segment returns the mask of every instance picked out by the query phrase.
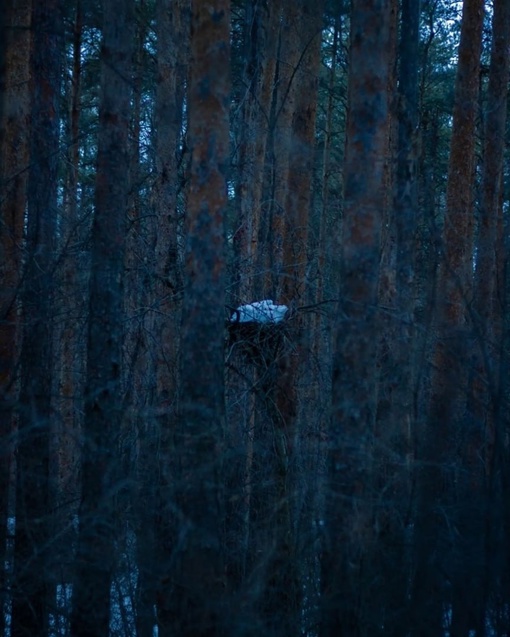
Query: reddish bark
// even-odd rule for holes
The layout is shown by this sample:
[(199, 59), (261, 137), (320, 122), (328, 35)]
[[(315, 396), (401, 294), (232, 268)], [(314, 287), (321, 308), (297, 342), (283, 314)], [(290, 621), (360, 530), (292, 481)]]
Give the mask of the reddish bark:
[[(472, 299), (475, 153), (476, 121), (478, 110), (480, 61), (484, 8), (484, 0), (464, 0), (456, 79), (452, 134), (451, 138), (442, 251), (438, 274), (436, 308), (437, 331), (435, 337), (428, 423), (419, 433), (421, 466), (418, 475), (419, 514), (416, 523), (416, 545), (430, 548), (419, 550), (412, 605), (416, 618), (427, 614), (435, 618), (435, 626), (441, 622), (442, 594), (437, 565), (427, 557), (431, 549), (436, 552), (448, 531), (437, 509), (458, 498), (454, 522), (461, 531), (462, 539), (450, 556), (452, 577), (452, 634), (468, 634), (473, 619), (466, 611), (464, 599), (470, 599), (469, 606), (473, 613), (477, 605), (476, 568), (470, 572), (474, 579), (471, 583), (465, 576), (463, 550), (475, 536), (482, 537), (474, 525), (466, 526), (467, 519), (471, 519), (470, 506), (478, 497), (474, 491), (466, 500), (470, 482), (479, 471), (472, 463), (477, 463), (471, 444), (478, 434), (466, 416), (465, 410), (468, 387), (468, 372), (471, 362), (467, 327), (469, 303)], [(453, 461), (452, 449), (459, 449)], [(460, 481), (457, 472), (463, 472)]]
[(191, 64), (188, 95), (189, 123), (188, 137), (191, 149), (191, 177), (185, 221), (186, 240), (184, 274), (185, 279), (181, 329), (180, 406), (175, 432), (176, 456), (179, 460), (176, 478), (176, 497), (181, 540), (173, 573), (175, 613), (172, 626), (174, 633), (183, 637), (218, 636), (229, 634), (228, 624), (231, 619), (225, 611), (225, 586), (222, 547), (222, 464), (225, 409), (224, 398), (224, 312), (226, 273), (224, 217), (227, 203), (227, 167), (229, 152), (230, 65), (230, 2), (226, 0), (193, 0), (191, 20)]
[(490, 336), (493, 321), (497, 319), (497, 302), (494, 297), (496, 290), (495, 249), (500, 196), (502, 188), (502, 175), (508, 95), (508, 84), (510, 64), (508, 49), (510, 42), (510, 4), (497, 0), (494, 4), (492, 45), (487, 100), (481, 199), (475, 286), (475, 297), (476, 308), (481, 321), (482, 332)]
[(257, 272), (260, 228), (261, 212), (265, 205), (262, 199), (262, 192), (274, 79), (277, 49), (277, 39), (281, 9), (280, 2), (264, 3), (259, 0), (253, 0), (246, 15), (247, 31), (246, 36), (247, 44), (246, 65), (244, 73), (244, 88), (246, 92), (243, 105), (240, 142), (238, 151), (240, 171), (237, 193), (238, 210), (234, 240), (238, 285), (236, 293), (241, 303), (251, 302), (254, 288), (260, 289), (261, 274)]
[(380, 245), (385, 195), (385, 161), (389, 133), (388, 100), (391, 6), (391, 0), (357, 0), (352, 3), (348, 107), (344, 169), (344, 210), (341, 251), (342, 280), (339, 295), (341, 301), (336, 328), (337, 338), (334, 356), (333, 391), (333, 408), (329, 446), (329, 479), (326, 514), (326, 535), (322, 565), (323, 609), (321, 635), (359, 635), (369, 599), (369, 591), (363, 583), (362, 548), (371, 541), (371, 509), (367, 493), (371, 460), (370, 438), (375, 420), (376, 396), (376, 360), (378, 325), (377, 305), (379, 281)]
[(317, 95), (320, 65), (320, 55), (322, 20), (322, 2), (306, 1), (301, 8), (300, 27), (297, 34), (299, 59), (292, 78), (295, 97), (291, 114), (291, 124), (289, 147), (287, 193), (284, 206), (285, 210), (285, 231), (283, 249), (283, 266), (284, 278), (281, 284), (282, 294), (279, 300), (284, 303), (296, 303), (306, 301), (306, 273), (308, 262), (308, 234), (311, 200), (311, 193), (315, 147), (315, 128), (317, 109)]
[(172, 1), (159, 0), (156, 4), (157, 65), (158, 70), (155, 109), (156, 151), (156, 181), (154, 193), (154, 220), (149, 230), (149, 245), (155, 245), (154, 253), (145, 257), (153, 261), (154, 275), (151, 282), (149, 304), (156, 309), (148, 318), (148, 332), (157, 336), (153, 364), (155, 390), (154, 418), (146, 418), (140, 449), (140, 527), (139, 540), (143, 604), (140, 608), (140, 626), (144, 623), (144, 634), (151, 635), (152, 609), (156, 598), (159, 631), (162, 637), (171, 634), (175, 605), (168, 575), (173, 557), (176, 524), (173, 518), (174, 466), (173, 438), (176, 424), (179, 350), (180, 298), (182, 284), (178, 251), (177, 158), (181, 127), (183, 106), (182, 91), (178, 88), (184, 82), (182, 62), (189, 47), (189, 20), (183, 16), (190, 4), (189, 0)]

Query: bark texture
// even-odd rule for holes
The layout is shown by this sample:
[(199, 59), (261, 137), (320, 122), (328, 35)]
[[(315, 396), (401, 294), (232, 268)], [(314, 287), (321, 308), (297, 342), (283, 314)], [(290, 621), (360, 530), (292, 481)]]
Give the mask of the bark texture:
[(341, 283), (339, 294), (341, 300), (336, 327), (333, 379), (333, 406), (329, 444), (329, 479), (326, 509), (326, 530), (322, 566), (323, 607), (321, 636), (370, 634), (375, 627), (366, 624), (374, 615), (366, 612), (370, 599), (369, 582), (364, 581), (363, 551), (373, 540), (370, 476), (373, 431), (376, 405), (375, 365), (379, 316), (377, 310), (381, 234), (384, 203), (385, 163), (389, 134), (388, 101), (391, 6), (390, 0), (355, 0), (352, 4), (347, 124), (344, 169), (344, 210), (341, 245)]
[(74, 585), (71, 633), (77, 637), (108, 637), (110, 621), (110, 588), (114, 559), (115, 497), (119, 488), (118, 437), (121, 430), (121, 369), (123, 318), (123, 281), (124, 253), (128, 207), (130, 155), (129, 149), (130, 101), (131, 97), (132, 31), (134, 3), (130, 0), (105, 0), (103, 7), (103, 39), (101, 51), (101, 78), (99, 136), (95, 191), (95, 208), (92, 233), (87, 372), (85, 394), (85, 415), (82, 452), (82, 495), (80, 507), (80, 523), (77, 552), (77, 571)]
[[(478, 110), (480, 61), (484, 7), (484, 0), (464, 0), (456, 79), (452, 134), (450, 146), (443, 239), (438, 272), (436, 299), (436, 330), (433, 355), (434, 367), (431, 382), (430, 407), (427, 419), (422, 421), (418, 433), (418, 452), (421, 463), (417, 475), (418, 512), (415, 538), (419, 546), (430, 549), (418, 551), (412, 598), (413, 619), (429, 615), (431, 619), (430, 628), (423, 631), (424, 636), (439, 628), (443, 620), (442, 601), (445, 592), (440, 583), (439, 565), (430, 559), (430, 552), (437, 556), (446, 540), (448, 531), (441, 509), (458, 499), (458, 504), (451, 512), (449, 523), (454, 519), (466, 541), (473, 536), (466, 526), (469, 506), (465, 490), (477, 471), (472, 463), (477, 462), (470, 446), (473, 435), (477, 436), (466, 417), (466, 403), (468, 387), (468, 371), (471, 361), (467, 355), (468, 329), (468, 308), (472, 300), (473, 280), (473, 252), (475, 152), (475, 129)], [(452, 576), (457, 579), (453, 589), (452, 634), (465, 635), (472, 620), (461, 599), (468, 599), (472, 583), (466, 582), (459, 554), (454, 552), (450, 555)], [(448, 460), (452, 448), (456, 450), (454, 461)], [(478, 497), (474, 491), (471, 498), (473, 503)], [(476, 531), (472, 529), (479, 538), (481, 531)], [(467, 605), (474, 610), (474, 604)]]
[[(0, 290), (0, 443), (1, 447), (0, 458), (0, 564), (6, 564), (7, 533), (7, 523), (10, 497), (12, 489), (13, 415), (17, 397), (17, 366), (19, 362), (19, 340), (20, 332), (19, 317), (20, 285), (23, 245), (23, 222), (26, 205), (29, 155), (30, 107), (30, 86), (29, 82), (31, 2), (16, 2), (9, 0), (2, 12), (0, 88), (0, 182), (3, 195), (0, 199), (0, 279), (2, 283)], [(7, 589), (6, 570), (2, 567), (0, 571), (0, 608), (4, 608)], [(4, 635), (5, 615), (0, 612), (0, 635)]]
[(59, 137), (59, 105), (63, 40), (62, 6), (58, 0), (46, 3), (33, 3), (31, 23), (39, 26), (33, 33), (30, 62), (31, 76), (31, 105), (30, 166), (27, 196), (27, 220), (26, 261), (21, 294), (23, 329), (23, 340), (20, 355), (21, 370), (16, 458), (16, 520), (11, 634), (16, 637), (28, 634), (36, 636), (46, 634), (51, 593), (55, 583), (55, 545), (51, 546), (50, 485), (50, 469), (49, 464), (51, 415), (51, 370), (46, 369), (52, 359), (52, 336), (54, 285), (54, 249), (56, 218)]
[(184, 291), (181, 330), (180, 404), (175, 436), (178, 461), (176, 489), (178, 536), (174, 586), (176, 608), (173, 631), (184, 637), (216, 636), (229, 635), (229, 615), (225, 606), (226, 584), (224, 577), (222, 546), (222, 472), (225, 405), (223, 372), (224, 358), (224, 308), (226, 275), (224, 223), (227, 199), (227, 166), (229, 153), (230, 49), (230, 4), (227, 0), (195, 1), (191, 4), (191, 64), (189, 84), (189, 139), (191, 150), (191, 170), (185, 226), (186, 238), (184, 273)]

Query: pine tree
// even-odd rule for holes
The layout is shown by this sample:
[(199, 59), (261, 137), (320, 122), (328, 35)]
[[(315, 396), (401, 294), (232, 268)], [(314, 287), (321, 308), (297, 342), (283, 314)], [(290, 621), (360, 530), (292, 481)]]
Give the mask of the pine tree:
[(110, 590), (114, 566), (115, 497), (118, 490), (119, 464), (117, 453), (122, 411), (120, 382), (123, 315), (123, 280), (124, 252), (128, 207), (130, 155), (129, 148), (133, 14), (134, 4), (131, 0), (105, 0), (103, 6), (103, 39), (101, 51), (101, 83), (97, 167), (95, 187), (95, 208), (92, 232), (88, 343), (82, 457), (82, 494), (79, 513), (80, 520), (71, 623), (71, 633), (77, 637), (108, 637), (110, 621)]

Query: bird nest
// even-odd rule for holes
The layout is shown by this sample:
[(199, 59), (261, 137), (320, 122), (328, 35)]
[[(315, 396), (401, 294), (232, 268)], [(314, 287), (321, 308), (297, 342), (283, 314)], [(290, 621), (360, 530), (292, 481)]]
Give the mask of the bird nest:
[(234, 310), (227, 324), (227, 328), (229, 336), (229, 347), (237, 349), (254, 364), (268, 367), (277, 357), (288, 331), (288, 319), (289, 313), (286, 305), (275, 305), (270, 299), (241, 306)]

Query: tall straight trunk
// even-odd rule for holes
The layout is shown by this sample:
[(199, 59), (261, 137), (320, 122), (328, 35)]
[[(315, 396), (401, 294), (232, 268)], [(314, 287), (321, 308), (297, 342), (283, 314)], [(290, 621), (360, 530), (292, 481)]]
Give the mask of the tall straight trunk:
[[(297, 413), (296, 377), (300, 371), (296, 343), (290, 345), (277, 328), (273, 334), (262, 331), (259, 337), (264, 343), (264, 364), (255, 365), (256, 385), (263, 397), (264, 410), (253, 421), (249, 452), (249, 551), (248, 567), (251, 572), (252, 589), (263, 629), (273, 634), (294, 634), (300, 628), (302, 591), (296, 558), (296, 541), (294, 519), (295, 492), (290, 479), (291, 449), (296, 435)], [(273, 3), (271, 21), (275, 32), (279, 31), (278, 60), (273, 89), (268, 144), (269, 181), (271, 190), (270, 205), (271, 219), (264, 220), (267, 235), (258, 247), (269, 255), (266, 291), (276, 292), (278, 300), (293, 299), (304, 294), (303, 286), (307, 256), (308, 220), (311, 196), (311, 169), (314, 141), (322, 11), (320, 7), (306, 3), (301, 7), (282, 4), (281, 15), (277, 13), (280, 3)], [(294, 335), (299, 339), (302, 333), (301, 324)], [(294, 247), (298, 247), (298, 266)]]
[(134, 611), (137, 637), (152, 637), (155, 623), (155, 559), (154, 523), (156, 512), (155, 494), (158, 474), (154, 419), (151, 408), (154, 397), (153, 333), (151, 329), (151, 314), (146, 309), (154, 307), (151, 292), (155, 238), (152, 227), (155, 223), (150, 205), (142, 195), (144, 178), (142, 127), (145, 119), (142, 107), (146, 93), (146, 78), (149, 66), (148, 33), (153, 11), (144, 0), (137, 2), (137, 17), (134, 28), (133, 86), (130, 144), (130, 174), (131, 190), (128, 203), (129, 213), (125, 250), (124, 298), (125, 326), (123, 341), (123, 358), (122, 383), (125, 406), (123, 417), (123, 444), (119, 451), (122, 459), (123, 477), (128, 487), (120, 505), (132, 522), (120, 530), (124, 545), (129, 551), (129, 530), (133, 528), (136, 538), (136, 565), (138, 573)]
[(301, 7), (300, 25), (296, 36), (299, 59), (290, 80), (295, 97), (292, 102), (289, 153), (287, 160), (288, 164), (286, 197), (284, 201), (285, 221), (283, 244), (283, 268), (284, 278), (281, 284), (282, 295), (281, 302), (288, 303), (308, 300), (306, 277), (308, 262), (308, 233), (310, 217), (313, 171), (315, 155), (315, 128), (317, 109), (317, 97), (320, 60), (323, 3), (307, 0)]
[(468, 412), (476, 423), (478, 433), (471, 445), (478, 459), (480, 446), (482, 462), (478, 466), (480, 501), (483, 501), (486, 513), (483, 555), (479, 557), (483, 570), (482, 596), (476, 598), (478, 612), (472, 623), (478, 631), (482, 631), (494, 582), (498, 579), (491, 555), (500, 532), (501, 499), (500, 468), (501, 453), (497, 446), (502, 445), (499, 401), (505, 388), (499, 387), (496, 371), (502, 364), (500, 356), (505, 354), (501, 347), (501, 330), (505, 320), (500, 305), (496, 254), (500, 252), (501, 244), (498, 237), (502, 214), (501, 207), (504, 183), (503, 166), (507, 112), (510, 60), (508, 53), (510, 42), (510, 5), (506, 2), (496, 1), (493, 6), (492, 29), (492, 45), (486, 108), (480, 207), (475, 278), (474, 303), (476, 314), (474, 333), (478, 341), (475, 371), (472, 375), (468, 400)]
[[(392, 0), (390, 28), (390, 55), (387, 60), (389, 67), (387, 92), (388, 96), (389, 120), (388, 127), (387, 150), (384, 160), (384, 218), (381, 239), (381, 259), (379, 285), (379, 302), (384, 306), (389, 308), (395, 305), (396, 290), (397, 216), (394, 209), (392, 198), (396, 184), (396, 159), (398, 148), (398, 127), (399, 123), (397, 111), (397, 49), (399, 27), (398, 20), (398, 0)], [(393, 327), (390, 316), (384, 316), (385, 324), (381, 331), (379, 350), (379, 361), (378, 366), (381, 379), (378, 383), (378, 412), (383, 414), (389, 411), (385, 403), (390, 401), (392, 382), (387, 371), (392, 365), (388, 352), (392, 347), (391, 339)], [(380, 426), (381, 416), (377, 422)]]
[[(474, 562), (467, 568), (464, 537), (473, 537), (465, 522), (472, 516), (466, 508), (469, 504), (466, 489), (476, 485), (476, 457), (471, 455), (470, 445), (475, 434), (465, 414), (469, 365), (472, 354), (467, 345), (467, 308), (472, 296), (473, 262), (473, 208), (475, 161), (475, 128), (478, 109), (480, 61), (484, 7), (484, 0), (464, 0), (456, 79), (452, 134), (448, 174), (442, 256), (439, 268), (436, 305), (436, 341), (434, 345), (434, 370), (432, 375), (428, 421), (418, 434), (420, 469), (417, 475), (418, 505), (415, 534), (417, 563), (411, 604), (415, 621), (423, 621), (423, 617), (435, 617), (435, 627), (443, 620), (440, 615), (445, 593), (439, 572), (439, 563), (430, 558), (431, 554), (440, 558), (447, 528), (440, 508), (458, 498), (455, 522), (463, 530), (459, 541), (449, 555), (452, 578), (452, 635), (467, 635), (472, 618), (464, 601), (474, 595), (477, 566)], [(435, 629), (432, 620), (428, 631), (424, 626), (420, 635), (434, 634)], [(452, 458), (452, 449), (458, 449), (456, 457)]]
[(459, 46), (454, 105), (452, 137), (451, 141), (446, 198), (446, 214), (444, 228), (444, 257), (440, 275), (446, 286), (443, 295), (444, 301), (438, 307), (443, 310), (445, 320), (453, 326), (463, 324), (466, 319), (466, 300), (471, 298), (473, 271), (472, 257), (473, 251), (473, 211), (475, 156), (475, 130), (478, 107), (480, 62), (484, 8), (484, 0), (465, 0), (463, 7), (461, 38)]
[[(22, 258), (23, 229), (27, 192), (27, 168), (29, 164), (29, 127), (30, 114), (29, 81), (31, 2), (15, 2), (10, 0), (2, 12), (2, 65), (0, 69), (0, 98), (1, 102), (0, 121), (0, 182), (3, 195), (0, 199), (0, 277), (2, 284), (0, 291), (0, 448), (0, 572), (0, 608), (5, 608), (7, 586), (6, 571), (7, 521), (12, 484), (11, 473), (13, 442), (13, 411), (16, 401), (17, 377), (16, 370), (19, 353), (19, 292)], [(2, 611), (0, 615), (0, 635), (4, 635), (5, 615)]]
[[(330, 184), (335, 165), (332, 160), (332, 146), (334, 131), (333, 125), (335, 104), (335, 86), (338, 80), (337, 75), (338, 56), (341, 49), (343, 25), (341, 10), (338, 6), (335, 18), (331, 56), (331, 64), (328, 74), (328, 94), (326, 110), (326, 115), (321, 183), (322, 187), (322, 206), (319, 221), (318, 244), (318, 272), (317, 289), (315, 299), (318, 304), (324, 300), (324, 290), (326, 279), (326, 257), (328, 253), (327, 247), (331, 243), (327, 233), (329, 216), (331, 216), (330, 209), (333, 204), (333, 200), (330, 196), (331, 189)], [(317, 325), (321, 322), (319, 313), (317, 315)]]
[(267, 23), (267, 42), (265, 48), (267, 63), (261, 88), (260, 102), (263, 109), (263, 119), (261, 123), (267, 130), (267, 137), (264, 144), (264, 148), (265, 154), (262, 158), (263, 172), (261, 181), (257, 184), (260, 195), (259, 223), (258, 239), (254, 251), (256, 255), (256, 272), (261, 274), (253, 282), (256, 297), (267, 295), (271, 289), (272, 282), (270, 269), (271, 263), (271, 252), (273, 244), (272, 226), (273, 206), (273, 179), (275, 160), (275, 152), (274, 147), (277, 100), (277, 88), (280, 59), (280, 46), (282, 22), (282, 0), (276, 0), (268, 6), (270, 11)]
[(53, 270), (58, 176), (59, 110), (61, 71), (61, 58), (63, 50), (62, 11), (59, 0), (33, 3), (32, 23), (39, 26), (33, 33), (30, 65), (32, 74), (31, 91), (32, 97), (31, 110), (30, 165), (28, 188), (27, 256), (21, 298), (23, 314), (23, 338), (20, 356), (21, 369), (16, 472), (16, 517), (11, 635), (16, 636), (27, 635), (47, 635), (50, 597), (54, 583), (55, 562), (50, 541), (51, 519), (49, 513), (49, 468), (51, 401), (51, 369), (47, 368), (52, 358), (52, 300), (54, 292)]
[[(402, 7), (401, 32), (399, 47), (399, 57), (400, 63), (398, 89), (398, 136), (397, 169), (394, 206), (397, 232), (397, 276), (396, 276), (398, 312), (406, 338), (400, 340), (403, 352), (409, 348), (411, 336), (409, 330), (413, 309), (412, 301), (414, 274), (414, 248), (418, 202), (417, 181), (417, 131), (419, 112), (418, 91), (420, 0), (404, 0)], [(409, 372), (411, 361), (407, 357), (407, 362), (396, 385), (404, 389), (397, 402), (397, 409), (402, 408), (404, 420), (409, 421), (411, 393)]]
[[(314, 313), (308, 326), (310, 337), (308, 357), (314, 363), (308, 368), (307, 389), (302, 405), (299, 441), (301, 460), (300, 492), (299, 497), (305, 506), (298, 506), (298, 548), (304, 575), (302, 582), (309, 592), (303, 602), (303, 622), (305, 627), (310, 618), (316, 622), (315, 611), (320, 601), (320, 585), (318, 575), (320, 571), (315, 548), (321, 531), (314, 522), (324, 511), (325, 482), (323, 441), (327, 435), (331, 405), (331, 366), (332, 362), (331, 323), (328, 316), (319, 310)], [(335, 193), (341, 179), (339, 167), (341, 163), (334, 142), (336, 127), (336, 116), (339, 109), (338, 89), (342, 76), (340, 72), (343, 49), (342, 45), (347, 9), (344, 0), (335, 3), (336, 9), (333, 25), (333, 38), (328, 55), (331, 61), (327, 74), (327, 96), (323, 142), (320, 198), (315, 195), (315, 215), (311, 220), (312, 233), (309, 239), (309, 249), (312, 265), (316, 267), (316, 277), (308, 287), (307, 294), (308, 302), (321, 306), (330, 291), (334, 236), (328, 230), (341, 205)]]
[(77, 570), (73, 593), (71, 632), (76, 637), (107, 637), (109, 633), (110, 611), (110, 592), (114, 553), (114, 499), (118, 484), (116, 479), (119, 469), (116, 454), (122, 414), (120, 373), (123, 323), (123, 278), (125, 238), (128, 207), (130, 158), (129, 137), (131, 83), (133, 0), (105, 0), (103, 4), (103, 39), (101, 51), (101, 85), (99, 115), (99, 132), (94, 217), (92, 231), (92, 244), (89, 313), (88, 350), (82, 456), (82, 496), (80, 506), (80, 524), (76, 559)]
[[(496, 294), (497, 302), (494, 307), (494, 332), (499, 341), (500, 350), (497, 362), (496, 396), (493, 400), (493, 427), (488, 433), (488, 451), (486, 455), (488, 464), (487, 532), (485, 539), (485, 598), (490, 600), (495, 589), (501, 594), (497, 610), (508, 607), (509, 597), (509, 582), (510, 548), (507, 540), (510, 527), (510, 507), (508, 501), (508, 495), (510, 488), (510, 451), (507, 434), (508, 428), (508, 404), (506, 398), (509, 394), (510, 380), (510, 323), (508, 319), (510, 315), (510, 248), (508, 219), (503, 213), (505, 200), (508, 196), (508, 184), (506, 180), (501, 182), (498, 213), (496, 225), (495, 260)], [(492, 557), (500, 552), (494, 552), (494, 539), (498, 539), (502, 545), (505, 558), (496, 562)], [(503, 171), (504, 175), (508, 174), (508, 159), (505, 159)], [(504, 620), (497, 626), (502, 634)]]
[(83, 407), (83, 377), (85, 369), (84, 342), (83, 335), (86, 310), (83, 302), (86, 272), (78, 247), (85, 239), (84, 227), (80, 216), (79, 193), (80, 145), (79, 141), (80, 117), (82, 34), (83, 23), (81, 0), (75, 0), (72, 30), (72, 47), (71, 70), (68, 86), (67, 159), (62, 209), (59, 213), (58, 244), (60, 267), (56, 271), (56, 283), (55, 310), (58, 317), (53, 332), (55, 371), (53, 378), (53, 396), (52, 401), (54, 417), (50, 447), (50, 461), (52, 477), (52, 506), (56, 509), (55, 528), (66, 529), (65, 540), (59, 543), (60, 559), (62, 566), (60, 583), (69, 583), (73, 577), (68, 566), (72, 563), (73, 523), (79, 499), (79, 441)]
[(251, 302), (254, 287), (260, 287), (254, 277), (259, 275), (256, 271), (261, 211), (264, 204), (262, 200), (262, 192), (269, 123), (271, 110), (271, 101), (274, 78), (277, 40), (276, 36), (280, 13), (279, 2), (267, 3), (258, 0), (251, 0), (246, 6), (246, 56), (243, 83), (244, 90), (239, 155), (240, 172), (237, 190), (238, 198), (237, 223), (234, 238), (234, 246), (236, 257), (236, 276), (238, 284), (235, 294), (242, 303)]
[(410, 565), (406, 548), (408, 541), (412, 491), (410, 457), (415, 427), (414, 418), (414, 291), (414, 258), (418, 196), (417, 184), (418, 158), (417, 130), (419, 113), (418, 90), (420, 0), (402, 0), (400, 36), (398, 47), (398, 80), (395, 84), (395, 141), (391, 155), (395, 172), (389, 226), (388, 251), (393, 254), (386, 260), (390, 272), (385, 278), (387, 285), (381, 302), (394, 309), (384, 319), (384, 356), (381, 362), (381, 378), (377, 438), (379, 447), (378, 476), (378, 489), (385, 492), (384, 505), (379, 508), (378, 519), (380, 532), (376, 561), (384, 575), (387, 585), (381, 591), (381, 603), (385, 618), (385, 628), (395, 635), (406, 634), (407, 627), (404, 617), (407, 603)]
[[(490, 600), (495, 591), (499, 598), (497, 602), (486, 610), (490, 611), (494, 609), (502, 614), (502, 620), (497, 622), (496, 629), (503, 635), (508, 629), (508, 619), (505, 613), (510, 598), (508, 566), (510, 562), (510, 547), (508, 541), (508, 530), (510, 526), (510, 448), (508, 441), (508, 405), (507, 398), (510, 394), (510, 259), (509, 222), (501, 215), (499, 219), (501, 225), (498, 228), (498, 287), (502, 318), (498, 375), (498, 390), (495, 402), (494, 429), (494, 448), (491, 460), (489, 478), (490, 484), (488, 504), (490, 505), (488, 532), (485, 539), (487, 560), (485, 584), (490, 583), (490, 587), (482, 592)], [(501, 551), (495, 550), (494, 540), (498, 542)], [(495, 554), (498, 558), (494, 559)]]
[(278, 26), (277, 63), (275, 69), (269, 125), (268, 154), (268, 170), (266, 174), (266, 195), (269, 199), (267, 226), (267, 246), (263, 246), (267, 251), (266, 255), (268, 268), (265, 292), (277, 298), (281, 293), (283, 270), (283, 250), (286, 219), (286, 212), (285, 208), (288, 184), (292, 117), (294, 111), (295, 87), (294, 79), (300, 56), (299, 43), (300, 7), (294, 3), (277, 2), (275, 7), (280, 7)]
[(173, 630), (182, 637), (223, 636), (232, 632), (225, 602), (226, 592), (223, 563), (223, 539), (222, 472), (225, 407), (224, 400), (224, 310), (226, 275), (224, 218), (227, 202), (226, 170), (229, 153), (230, 52), (230, 2), (226, 0), (192, 0), (191, 33), (191, 65), (188, 96), (189, 118), (189, 138), (191, 150), (191, 177), (185, 221), (186, 241), (184, 270), (185, 280), (181, 332), (180, 402), (175, 432), (177, 467), (176, 490), (177, 516), (179, 537), (175, 555), (174, 590), (176, 609)]
[(370, 491), (371, 439), (375, 422), (376, 392), (377, 308), (379, 279), (380, 245), (385, 194), (385, 156), (387, 152), (389, 131), (388, 94), (392, 4), (390, 0), (354, 0), (352, 5), (346, 142), (344, 166), (344, 212), (340, 255), (342, 274), (339, 296), (342, 300), (338, 316), (333, 375), (333, 406), (328, 454), (329, 483), (326, 496), (325, 535), (322, 557), (322, 597), (321, 636), (370, 634), (379, 629), (381, 618), (370, 612), (369, 585), (371, 578), (368, 565), (364, 564), (364, 555), (373, 539), (371, 495)]
[[(294, 41), (290, 49), (295, 67), (280, 76), (287, 79), (280, 85), (285, 88), (289, 82), (287, 95), (282, 98), (289, 103), (281, 103), (283, 120), (276, 125), (284, 127), (287, 117), (290, 128), (285, 137), (281, 129), (275, 142), (284, 145), (274, 159), (282, 164), (275, 166), (277, 178), (286, 179), (286, 184), (281, 184), (283, 211), (281, 279), (277, 283), (278, 301), (291, 306), (308, 299), (306, 280), (308, 264), (308, 231), (311, 211), (313, 167), (315, 152), (315, 132), (322, 24), (322, 3), (307, 1), (300, 6), (301, 15), (298, 23), (284, 12), (284, 18), (296, 32), (290, 36)], [(270, 631), (285, 635), (299, 632), (301, 620), (302, 590), (298, 565), (296, 527), (295, 520), (298, 483), (296, 473), (290, 469), (299, 465), (297, 442), (300, 436), (299, 432), (301, 405), (297, 390), (299, 382), (303, 382), (310, 343), (307, 337), (311, 329), (308, 314), (294, 320), (290, 333), (291, 341), (284, 340), (275, 362), (274, 388), (269, 392), (277, 410), (270, 427), (273, 440), (269, 443), (275, 456), (275, 470), (276, 498), (272, 505), (276, 514), (274, 559), (270, 560), (265, 596), (265, 620)], [(282, 66), (287, 62), (282, 54)]]
[(187, 51), (189, 22), (185, 15), (190, 1), (170, 2), (166, 0), (156, 2), (157, 76), (155, 112), (156, 184), (154, 202), (154, 221), (147, 230), (147, 245), (154, 246), (155, 250), (145, 258), (153, 265), (153, 275), (149, 281), (149, 304), (155, 310), (147, 318), (147, 332), (159, 335), (153, 353), (150, 372), (154, 383), (149, 411), (143, 419), (144, 427), (140, 444), (139, 475), (140, 486), (139, 551), (141, 602), (139, 609), (140, 635), (152, 635), (153, 609), (156, 604), (158, 628), (161, 637), (172, 634), (172, 623), (175, 606), (168, 574), (171, 567), (176, 535), (176, 527), (172, 505), (174, 494), (173, 438), (177, 406), (178, 357), (179, 345), (179, 300), (182, 286), (178, 249), (178, 214), (177, 207), (178, 175), (177, 156), (183, 109), (182, 93), (177, 88), (184, 80), (181, 67), (183, 51)]
[(492, 24), (492, 44), (486, 112), (480, 212), (480, 222), (478, 236), (474, 300), (482, 335), (489, 337), (493, 336), (494, 323), (497, 319), (496, 280), (495, 246), (497, 235), (497, 226), (500, 198), (503, 186), (502, 174), (505, 143), (505, 127), (507, 116), (508, 90), (508, 82), (510, 63), (508, 48), (510, 41), (510, 5), (506, 2), (495, 0)]
[[(5, 80), (6, 76), (6, 65), (7, 43), (7, 14), (11, 7), (8, 3), (7, 6), (4, 6), (5, 11), (0, 15), (0, 32), (1, 36), (0, 53), (0, 121), (3, 122), (4, 109), (5, 105), (6, 84)], [(0, 145), (3, 144), (3, 133), (0, 133)]]
[[(243, 76), (243, 104), (238, 152), (239, 168), (236, 203), (236, 225), (234, 237), (235, 269), (235, 304), (248, 303), (266, 292), (264, 267), (267, 263), (268, 225), (267, 213), (270, 205), (263, 195), (270, 122), (277, 60), (278, 38), (280, 28), (281, 2), (266, 3), (261, 0), (252, 0), (246, 3), (245, 22), (245, 64)], [(243, 579), (249, 552), (249, 535), (253, 466), (253, 450), (256, 415), (256, 392), (258, 371), (251, 365), (244, 369), (243, 377), (236, 377), (244, 386), (244, 400), (236, 400), (229, 411), (230, 421), (226, 443), (229, 460), (226, 464), (227, 514), (227, 572), (232, 586)], [(234, 364), (246, 364), (244, 354), (234, 349), (237, 359)]]
[(183, 81), (179, 68), (179, 48), (187, 48), (189, 23), (183, 20), (182, 12), (184, 7), (189, 6), (189, 0), (181, 0), (177, 5), (166, 0), (157, 0), (157, 11), (158, 81), (155, 106), (157, 187), (157, 199), (156, 204), (157, 218), (156, 261), (157, 283), (155, 293), (159, 308), (159, 314), (155, 316), (155, 329), (162, 341), (156, 359), (156, 373), (157, 393), (161, 403), (158, 407), (166, 407), (164, 417), (167, 427), (175, 413), (175, 397), (177, 388), (178, 348), (177, 319), (177, 297), (182, 288), (178, 250), (177, 173), (177, 156), (182, 116), (183, 103), (177, 90), (178, 84)]
[[(136, 412), (145, 389), (142, 378), (149, 379), (145, 369), (144, 354), (147, 348), (142, 345), (144, 329), (143, 320), (144, 314), (140, 312), (140, 308), (149, 306), (143, 297), (146, 290), (143, 279), (145, 273), (144, 260), (146, 256), (142, 253), (146, 239), (144, 231), (144, 222), (147, 216), (142, 214), (140, 193), (142, 177), (141, 162), (141, 114), (144, 76), (147, 72), (144, 63), (145, 42), (147, 37), (147, 23), (145, 19), (137, 20), (134, 28), (133, 61), (133, 79), (132, 116), (130, 138), (130, 172), (131, 188), (129, 200), (129, 213), (125, 248), (124, 309), (126, 320), (123, 360), (123, 392), (127, 405), (125, 420), (123, 425), (126, 440), (129, 442), (137, 416)], [(143, 16), (146, 11), (145, 0), (139, 0), (137, 9)]]

